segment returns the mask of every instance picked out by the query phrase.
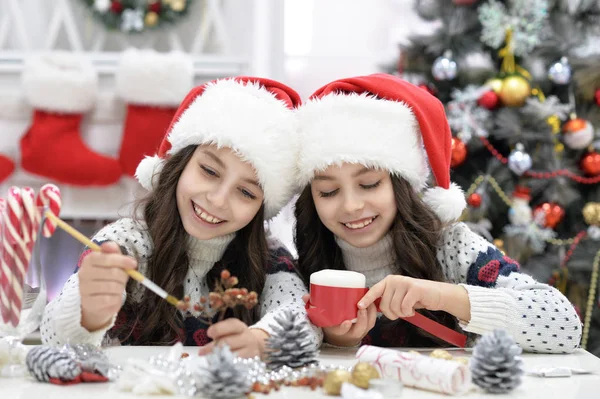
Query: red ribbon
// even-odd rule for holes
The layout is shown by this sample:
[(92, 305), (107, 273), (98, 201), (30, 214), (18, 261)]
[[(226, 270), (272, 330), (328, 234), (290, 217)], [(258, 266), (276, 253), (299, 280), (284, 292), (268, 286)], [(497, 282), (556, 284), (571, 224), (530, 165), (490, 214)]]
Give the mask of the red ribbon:
[[(310, 298), (305, 307), (309, 318), (313, 324), (319, 327), (329, 327), (341, 324), (344, 320), (354, 320), (357, 316), (358, 309), (357, 305), (360, 299), (368, 292), (368, 288), (352, 288), (324, 286), (313, 284), (310, 285)], [(467, 336), (447, 327), (416, 312), (415, 315), (404, 319), (408, 322), (441, 339), (457, 347), (465, 348)], [(380, 299), (376, 299), (375, 303), (379, 312)]]

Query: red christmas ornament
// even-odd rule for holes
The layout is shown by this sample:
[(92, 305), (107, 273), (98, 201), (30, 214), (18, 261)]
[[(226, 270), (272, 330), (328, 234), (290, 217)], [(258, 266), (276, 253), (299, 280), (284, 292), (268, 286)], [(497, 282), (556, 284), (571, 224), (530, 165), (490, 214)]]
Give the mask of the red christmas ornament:
[(122, 12), (124, 8), (121, 2), (116, 0), (111, 2), (110, 10), (114, 13), (117, 14), (123, 13)]
[(455, 167), (461, 165), (465, 161), (467, 154), (467, 148), (464, 142), (462, 142), (459, 138), (453, 137), (451, 144), (451, 167)]
[(593, 141), (594, 135), (594, 128), (587, 120), (580, 118), (573, 118), (564, 123), (562, 128), (563, 134), (563, 140), (568, 147), (572, 149), (584, 149)]
[(469, 206), (476, 208), (480, 207), (480, 206), (482, 202), (482, 198), (480, 194), (476, 193), (472, 193), (467, 199), (467, 204), (468, 202)]
[(564, 209), (557, 203), (553, 203), (545, 202), (535, 208), (534, 213), (535, 216), (538, 216), (540, 212), (544, 214), (543, 225), (544, 227), (553, 229), (561, 222), (564, 217), (565, 213)]
[(595, 101), (598, 106), (600, 106), (600, 88), (598, 89), (596, 89), (595, 94)]
[(591, 151), (586, 154), (582, 159), (580, 163), (581, 168), (587, 175), (594, 176), (600, 175), (600, 154), (595, 151)]
[(161, 3), (159, 2), (156, 2), (149, 4), (148, 10), (155, 13), (159, 14), (161, 10)]
[(478, 105), (489, 110), (493, 110), (494, 109), (499, 105), (500, 101), (499, 96), (492, 90), (490, 90), (482, 95), (477, 101)]

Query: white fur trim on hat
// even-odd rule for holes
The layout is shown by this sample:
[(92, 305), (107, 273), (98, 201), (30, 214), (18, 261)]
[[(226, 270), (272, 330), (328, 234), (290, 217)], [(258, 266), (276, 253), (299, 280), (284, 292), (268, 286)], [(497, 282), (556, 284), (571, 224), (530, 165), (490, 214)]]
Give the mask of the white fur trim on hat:
[(161, 158), (157, 156), (146, 156), (138, 165), (136, 169), (135, 177), (139, 182), (145, 189), (150, 191), (156, 184), (161, 171), (164, 165), (165, 161)]
[(232, 148), (241, 158), (254, 166), (259, 181), (264, 192), (265, 212), (267, 219), (275, 216), (287, 203), (294, 194), (295, 165), (297, 157), (297, 119), (295, 113), (271, 93), (258, 83), (240, 83), (230, 78), (209, 84), (201, 95), (197, 97), (183, 113), (168, 135), (168, 139), (172, 146), (168, 153), (173, 154), (190, 145), (209, 144)]
[(64, 51), (55, 51), (36, 55), (26, 60), (22, 76), (23, 91), (27, 100), (32, 107), (52, 112), (71, 113), (81, 113), (91, 110), (95, 104), (98, 87), (98, 76), (92, 64), (80, 55)]
[(118, 96), (129, 103), (153, 106), (175, 107), (179, 105), (193, 85), (193, 62), (189, 56), (181, 52), (159, 53), (154, 50), (127, 49), (122, 55), (116, 77), (116, 91)]
[(426, 189), (423, 196), (423, 202), (427, 204), (438, 216), (444, 223), (456, 221), (461, 215), (466, 206), (466, 202), (464, 193), (460, 187), (456, 183), (451, 183), (449, 188), (447, 189), (438, 186)]
[(300, 122), (300, 155), (298, 165), (298, 184), (303, 188), (313, 179), (315, 172), (323, 170), (332, 165), (339, 165), (345, 162), (362, 164), (368, 167), (381, 168), (403, 177), (414, 187), (419, 190), (425, 186), (429, 173), (425, 152), (415, 116), (405, 103), (378, 99), (369, 95), (345, 94), (332, 94), (310, 102), (299, 108), (298, 115)]

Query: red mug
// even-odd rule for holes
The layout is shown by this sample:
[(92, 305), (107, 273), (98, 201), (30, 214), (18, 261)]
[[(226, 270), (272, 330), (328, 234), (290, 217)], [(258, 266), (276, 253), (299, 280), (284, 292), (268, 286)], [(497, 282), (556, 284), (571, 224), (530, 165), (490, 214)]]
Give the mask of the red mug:
[[(310, 297), (305, 306), (310, 321), (317, 327), (330, 327), (338, 325), (347, 320), (356, 320), (358, 309), (357, 303), (369, 290), (366, 286), (366, 277), (360, 273), (350, 271), (325, 269), (321, 271), (313, 273), (310, 278)], [(404, 320), (453, 345), (464, 348), (466, 344), (466, 335), (462, 334), (432, 320), (419, 313), (415, 313), (413, 316), (405, 318)], [(380, 297), (374, 302), (379, 312)]]
[(306, 304), (306, 308), (310, 321), (315, 325), (319, 327), (329, 327), (338, 325), (347, 320), (356, 320), (358, 309), (357, 305), (359, 301), (368, 291), (366, 287), (366, 279), (364, 275), (360, 273), (350, 271), (325, 269), (321, 271), (313, 273), (310, 278), (310, 299)]

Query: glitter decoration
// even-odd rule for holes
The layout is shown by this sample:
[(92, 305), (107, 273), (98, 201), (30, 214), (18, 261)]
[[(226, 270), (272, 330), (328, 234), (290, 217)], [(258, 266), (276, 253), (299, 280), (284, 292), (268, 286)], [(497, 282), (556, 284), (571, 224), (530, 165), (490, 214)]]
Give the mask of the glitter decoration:
[(486, 44), (494, 48), (500, 48), (505, 39), (507, 28), (511, 28), (513, 32), (513, 50), (515, 55), (520, 56), (524, 56), (530, 53), (540, 42), (542, 38), (543, 29), (548, 17), (548, 0), (508, 0), (509, 5), (508, 9), (504, 4), (494, 0), (490, 0), (481, 5), (478, 10), (482, 29), (481, 41)]
[(448, 121), (453, 131), (457, 132), (457, 135), (463, 142), (468, 143), (473, 136), (480, 137), (488, 137), (488, 126), (490, 122), (491, 115), (490, 111), (482, 107), (477, 106), (477, 101), (483, 93), (487, 92), (489, 88), (485, 86), (479, 87), (473, 85), (469, 85), (464, 90), (455, 89), (452, 93), (453, 100), (446, 105)]

